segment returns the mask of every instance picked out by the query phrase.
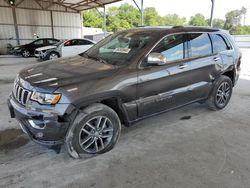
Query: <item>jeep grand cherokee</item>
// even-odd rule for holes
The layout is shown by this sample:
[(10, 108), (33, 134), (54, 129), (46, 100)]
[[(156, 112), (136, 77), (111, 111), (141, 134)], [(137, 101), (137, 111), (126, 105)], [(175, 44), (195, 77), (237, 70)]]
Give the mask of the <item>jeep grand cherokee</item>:
[(206, 102), (209, 108), (213, 110), (223, 109), (228, 103), (232, 94), (232, 90), (239, 76), (241, 53), (229, 35), (218, 29), (195, 27), (176, 27), (170, 28), (156, 27), (148, 28), (137, 28), (119, 32), (109, 36), (95, 45), (86, 52), (73, 57), (51, 61), (24, 69), (17, 75), (12, 92), (8, 100), (11, 117), (18, 120), (22, 129), (27, 133), (32, 140), (41, 144), (52, 146), (60, 146), (64, 143), (71, 157), (78, 158), (81, 153), (94, 154), (100, 154), (111, 150), (117, 142), (121, 131), (121, 124), (128, 126), (141, 119), (194, 102)]

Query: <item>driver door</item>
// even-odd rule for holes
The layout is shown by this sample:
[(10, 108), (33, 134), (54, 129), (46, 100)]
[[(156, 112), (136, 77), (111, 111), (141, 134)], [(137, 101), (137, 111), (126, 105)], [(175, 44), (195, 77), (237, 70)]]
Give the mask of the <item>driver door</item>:
[(163, 39), (158, 44), (151, 52), (163, 54), (166, 57), (167, 61), (164, 65), (151, 65), (147, 64), (147, 60), (142, 63), (141, 68), (138, 73), (138, 98), (137, 102), (138, 106), (138, 113), (139, 117), (143, 117), (182, 105), (189, 102), (189, 94), (190, 96), (189, 87), (191, 81), (188, 79), (192, 76), (192, 72), (190, 70), (190, 63), (187, 57), (187, 38), (186, 34), (175, 34), (167, 36)]
[(64, 43), (62, 47), (62, 57), (66, 57), (73, 56), (78, 54), (78, 49), (77, 45), (78, 41), (75, 39), (71, 39), (73, 40), (69, 40)]

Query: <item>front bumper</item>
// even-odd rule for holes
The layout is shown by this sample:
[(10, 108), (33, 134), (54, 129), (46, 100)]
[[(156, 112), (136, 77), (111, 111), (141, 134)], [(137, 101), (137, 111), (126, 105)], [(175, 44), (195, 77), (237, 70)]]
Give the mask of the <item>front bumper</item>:
[[(10, 112), (11, 117), (17, 119), (23, 131), (27, 133), (32, 140), (40, 144), (50, 146), (63, 144), (65, 136), (67, 132), (69, 126), (69, 122), (63, 116), (62, 111), (57, 113), (56, 110), (47, 112), (42, 109), (30, 109), (20, 105), (11, 94), (8, 100), (8, 105)], [(63, 106), (59, 106), (60, 110), (63, 108), (65, 109), (65, 115), (67, 113), (66, 111), (72, 108), (71, 104), (63, 104)]]

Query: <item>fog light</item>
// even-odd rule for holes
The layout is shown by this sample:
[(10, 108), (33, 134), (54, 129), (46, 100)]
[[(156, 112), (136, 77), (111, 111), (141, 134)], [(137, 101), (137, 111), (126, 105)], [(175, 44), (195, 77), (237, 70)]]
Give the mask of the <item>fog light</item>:
[(36, 138), (42, 138), (43, 137), (43, 133), (42, 132), (38, 132), (36, 135)]

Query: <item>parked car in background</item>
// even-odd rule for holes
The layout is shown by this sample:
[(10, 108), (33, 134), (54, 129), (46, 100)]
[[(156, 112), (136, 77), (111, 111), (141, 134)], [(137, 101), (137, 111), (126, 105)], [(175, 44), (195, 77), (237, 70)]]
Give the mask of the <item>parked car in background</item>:
[(59, 42), (60, 40), (52, 38), (42, 38), (38, 39), (30, 43), (24, 45), (18, 46), (13, 49), (13, 53), (17, 55), (21, 55), (26, 58), (34, 55), (35, 49), (39, 48), (44, 46), (53, 45)]
[(47, 46), (39, 48), (35, 50), (35, 56), (40, 59), (44, 61), (47, 60), (51, 60), (56, 59), (62, 57), (67, 57), (76, 55), (84, 52), (94, 45), (95, 43), (94, 41), (87, 39), (72, 39), (65, 41), (61, 41), (54, 45)]

